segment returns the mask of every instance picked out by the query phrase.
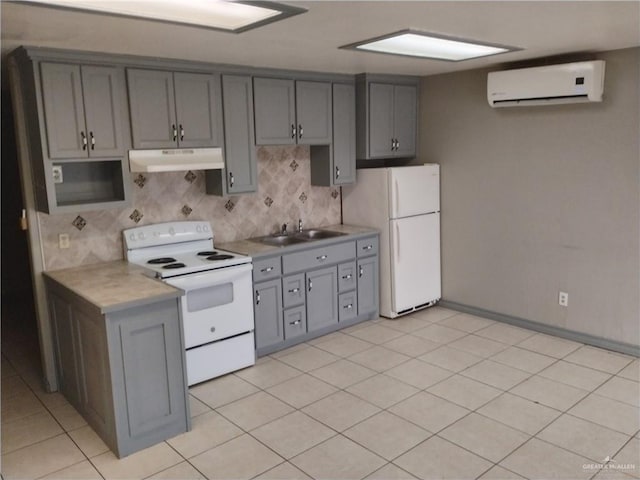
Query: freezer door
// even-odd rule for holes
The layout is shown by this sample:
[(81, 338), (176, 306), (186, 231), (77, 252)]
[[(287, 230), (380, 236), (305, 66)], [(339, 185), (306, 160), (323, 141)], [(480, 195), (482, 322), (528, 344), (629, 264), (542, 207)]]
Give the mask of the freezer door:
[(419, 166), (397, 167), (388, 169), (390, 219), (406, 217), (439, 211), (440, 207), (439, 196), (439, 164), (426, 164)]
[(441, 295), (440, 268), (440, 213), (433, 213), (394, 220), (390, 221), (390, 230), (392, 309), (396, 313), (439, 299)]

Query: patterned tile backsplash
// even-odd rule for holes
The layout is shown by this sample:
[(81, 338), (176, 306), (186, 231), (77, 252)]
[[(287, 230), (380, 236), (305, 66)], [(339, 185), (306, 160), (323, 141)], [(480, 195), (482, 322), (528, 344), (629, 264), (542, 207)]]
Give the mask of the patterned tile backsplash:
[[(121, 235), (122, 229), (168, 221), (190, 220), (209, 220), (213, 227), (215, 244), (276, 232), (284, 222), (294, 227), (300, 218), (307, 227), (340, 224), (340, 192), (334, 188), (310, 186), (310, 147), (302, 146), (287, 147), (258, 147), (258, 193), (224, 197), (205, 194), (204, 171), (184, 172), (134, 174), (130, 175), (132, 203), (128, 208), (83, 212), (81, 217), (85, 223), (82, 229), (73, 228), (77, 214), (63, 214), (51, 215), (39, 213), (45, 269), (57, 269), (123, 258)], [(70, 234), (70, 249), (58, 249), (58, 236), (62, 233)]]

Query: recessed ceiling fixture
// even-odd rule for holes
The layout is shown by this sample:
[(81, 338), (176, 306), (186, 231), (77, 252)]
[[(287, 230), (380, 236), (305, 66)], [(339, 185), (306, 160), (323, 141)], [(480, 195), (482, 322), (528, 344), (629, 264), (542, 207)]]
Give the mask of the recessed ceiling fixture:
[(27, 2), (35, 5), (50, 6), (67, 9), (87, 11), (104, 14), (151, 20), (186, 25), (238, 33), (308, 11), (304, 9), (267, 1), (186, 0), (27, 0)]
[(394, 33), (344, 46), (340, 48), (374, 52), (379, 53), (452, 61), (460, 61), (518, 50), (520, 48), (478, 42), (413, 30), (403, 30)]

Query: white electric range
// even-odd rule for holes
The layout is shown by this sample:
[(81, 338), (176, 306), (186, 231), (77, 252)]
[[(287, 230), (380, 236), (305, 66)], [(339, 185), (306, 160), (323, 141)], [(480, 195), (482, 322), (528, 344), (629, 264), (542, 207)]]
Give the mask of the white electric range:
[(215, 249), (213, 231), (208, 221), (182, 221), (156, 224), (132, 228), (123, 231), (123, 241), (126, 260), (144, 268), (146, 274), (185, 291), (180, 300), (186, 355), (188, 384), (192, 385), (255, 364), (255, 354), (251, 257)]

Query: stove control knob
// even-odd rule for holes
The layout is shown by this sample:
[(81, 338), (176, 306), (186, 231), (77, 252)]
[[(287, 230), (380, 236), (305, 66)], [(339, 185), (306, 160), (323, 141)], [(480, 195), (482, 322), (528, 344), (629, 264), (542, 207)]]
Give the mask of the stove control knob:
[(174, 234), (176, 233), (174, 228), (172, 227), (170, 228), (169, 229), (169, 234), (172, 236), (176, 235)]
[(138, 237), (140, 240), (144, 240), (145, 238), (145, 234), (142, 232), (141, 231), (138, 235)]
[(202, 227), (198, 225), (197, 227), (196, 225), (196, 231), (199, 233), (203, 232), (202, 231)]
[(136, 239), (135, 234), (133, 233), (131, 233), (129, 238), (130, 238), (131, 241), (135, 241)]
[(209, 227), (206, 225), (204, 225), (203, 228), (204, 231), (207, 232), (209, 231)]

